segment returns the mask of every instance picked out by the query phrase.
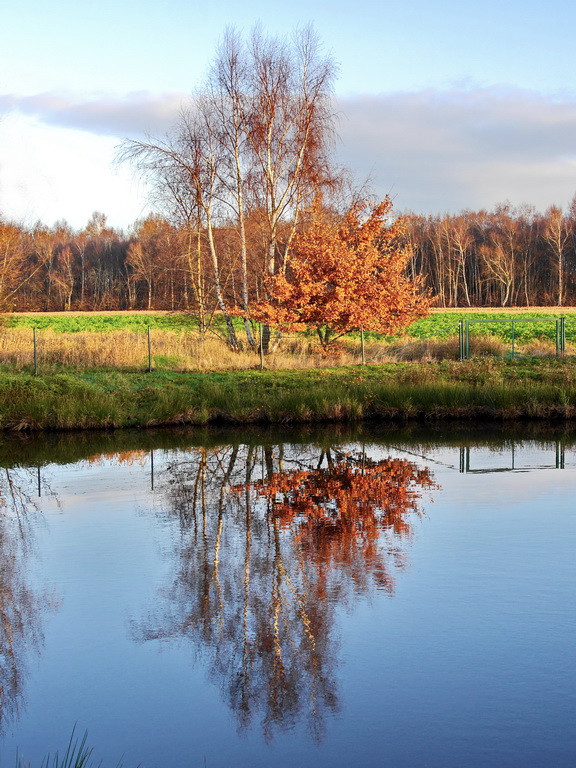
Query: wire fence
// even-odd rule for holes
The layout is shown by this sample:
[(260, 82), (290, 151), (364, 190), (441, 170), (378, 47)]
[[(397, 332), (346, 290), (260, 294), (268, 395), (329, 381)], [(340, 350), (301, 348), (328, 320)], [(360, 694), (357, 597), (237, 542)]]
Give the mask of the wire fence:
[[(386, 339), (363, 331), (335, 338), (333, 342), (323, 346), (314, 332), (286, 333), (273, 328), (268, 335), (260, 324), (253, 327), (250, 341), (239, 331), (237, 348), (232, 348), (221, 331), (201, 333), (191, 329), (171, 330), (149, 327), (140, 330), (126, 329), (95, 331), (56, 332), (50, 328), (0, 327), (0, 365), (3, 369), (41, 373), (59, 370), (96, 368), (153, 372), (158, 370), (195, 371), (242, 369), (317, 368), (350, 365), (366, 365), (403, 360), (469, 359), (474, 356), (487, 355), (506, 357), (524, 354), (542, 354), (564, 356), (567, 352), (567, 320), (562, 317), (543, 320), (539, 318), (493, 318), (489, 321), (465, 320), (417, 339)], [(540, 323), (546, 338), (540, 338), (537, 333), (532, 342), (525, 343), (529, 335), (519, 332), (521, 322), (527, 325)], [(576, 333), (576, 319), (571, 321), (570, 338)], [(495, 328), (504, 329), (499, 336), (485, 332)]]
[(382, 340), (365, 343), (363, 334), (337, 339), (324, 349), (313, 333), (285, 333), (273, 329), (269, 339), (260, 327), (256, 328), (250, 344), (245, 335), (238, 333), (238, 344), (233, 348), (220, 332), (201, 332), (189, 329), (178, 331), (149, 327), (139, 330), (56, 332), (48, 328), (0, 327), (0, 366), (5, 369), (32, 372), (36, 375), (57, 370), (98, 368), (152, 372), (158, 370), (195, 371), (260, 368), (314, 368), (367, 363), (369, 353), (373, 356), (388, 345)]

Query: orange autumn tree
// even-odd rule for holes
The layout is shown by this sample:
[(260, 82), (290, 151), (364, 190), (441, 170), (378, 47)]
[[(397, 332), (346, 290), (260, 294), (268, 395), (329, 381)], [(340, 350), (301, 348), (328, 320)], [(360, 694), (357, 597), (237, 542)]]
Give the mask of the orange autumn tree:
[(407, 266), (412, 253), (405, 241), (405, 225), (402, 219), (390, 220), (392, 202), (387, 198), (370, 209), (365, 201), (353, 205), (338, 223), (331, 222), (318, 201), (312, 208), (309, 227), (294, 237), (292, 253), (285, 271), (270, 277), (267, 284), (269, 298), (252, 306), (251, 316), (258, 320), (290, 329), (315, 327), (323, 347), (348, 332), (361, 329), (393, 334), (427, 313), (431, 300), (424, 290), (421, 278), (410, 279), (407, 275)]

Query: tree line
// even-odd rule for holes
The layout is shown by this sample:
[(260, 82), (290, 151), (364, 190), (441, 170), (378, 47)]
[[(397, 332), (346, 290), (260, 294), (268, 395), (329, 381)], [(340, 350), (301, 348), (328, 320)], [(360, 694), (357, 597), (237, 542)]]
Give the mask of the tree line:
[(422, 274), (439, 307), (516, 306), (563, 306), (576, 304), (576, 196), (565, 211), (553, 205), (544, 214), (529, 205), (515, 207), (507, 203), (498, 205), (491, 211), (464, 211), (454, 215), (423, 216), (411, 214), (406, 217), (412, 253), (410, 268), (413, 274)]
[[(194, 312), (206, 328), (219, 306), (205, 230), (179, 227), (161, 215), (152, 215), (136, 223), (129, 235), (107, 226), (105, 215), (96, 212), (82, 230), (75, 231), (62, 221), (50, 227), (40, 224), (28, 227), (0, 219), (0, 306), (3, 311), (47, 311), (152, 309)], [(411, 276), (421, 275), (440, 307), (519, 306), (566, 306), (576, 304), (576, 202), (571, 203), (567, 213), (553, 206), (543, 214), (528, 206), (498, 205), (494, 210), (430, 216), (411, 214), (403, 215), (406, 243), (412, 251), (407, 270)], [(262, 212), (253, 210), (245, 219), (246, 263), (245, 269), (233, 222), (214, 228), (212, 235), (221, 255), (220, 267), (221, 297), (226, 307), (242, 307), (244, 290), (253, 301), (263, 298), (269, 252), (260, 230)], [(279, 241), (283, 244), (281, 227)]]

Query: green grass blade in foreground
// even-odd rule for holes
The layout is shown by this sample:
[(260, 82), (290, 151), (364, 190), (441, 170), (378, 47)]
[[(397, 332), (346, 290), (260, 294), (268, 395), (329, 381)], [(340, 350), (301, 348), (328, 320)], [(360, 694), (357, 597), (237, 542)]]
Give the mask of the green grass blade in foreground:
[[(104, 768), (101, 761), (94, 763), (92, 757), (94, 748), (87, 745), (88, 732), (86, 731), (80, 739), (76, 737), (76, 727), (74, 727), (71, 734), (65, 753), (61, 758), (57, 751), (53, 756), (49, 753), (42, 761), (40, 768)], [(16, 763), (16, 768), (34, 768), (30, 764), (22, 760), (17, 754)], [(122, 768), (122, 762), (121, 760), (115, 764), (114, 768)]]
[[(88, 735), (87, 730), (80, 739), (76, 737), (76, 729), (74, 726), (65, 752), (61, 757), (58, 751), (52, 756), (50, 753), (42, 760), (41, 768), (90, 768), (93, 749), (87, 745), (87, 739)], [(31, 768), (30, 764), (24, 761), (17, 755), (16, 768)]]

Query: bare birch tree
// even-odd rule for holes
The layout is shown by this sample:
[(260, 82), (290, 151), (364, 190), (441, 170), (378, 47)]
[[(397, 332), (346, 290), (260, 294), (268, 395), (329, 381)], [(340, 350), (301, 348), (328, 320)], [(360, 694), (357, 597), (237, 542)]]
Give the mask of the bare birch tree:
[[(334, 121), (331, 109), (331, 97), (335, 68), (331, 59), (323, 55), (316, 33), (309, 27), (286, 39), (267, 36), (257, 27), (246, 42), (233, 30), (226, 32), (203, 88), (182, 111), (171, 135), (163, 140), (126, 140), (122, 146), (119, 159), (130, 160), (152, 183), (156, 198), (174, 209), (182, 209), (182, 202), (196, 212), (199, 228), (210, 255), (217, 305), (226, 318), (230, 345), (238, 346), (222, 275), (239, 269), (241, 310), (245, 313), (247, 338), (251, 345), (254, 341), (248, 319), (252, 289), (248, 267), (251, 255), (248, 251), (246, 222), (251, 213), (260, 210), (265, 246), (260, 272), (270, 274), (286, 267), (290, 245), (302, 208), (324, 189), (334, 183), (335, 174), (330, 171), (329, 153)], [(234, 227), (237, 237), (237, 254), (220, 253), (215, 232), (224, 224)], [(278, 235), (283, 226), (282, 244)]]
[(561, 208), (557, 206), (551, 206), (545, 214), (545, 219), (544, 238), (550, 249), (555, 262), (557, 277), (557, 304), (560, 308), (564, 303), (565, 285), (565, 267), (566, 253), (572, 234), (572, 222), (569, 218), (564, 216)]

